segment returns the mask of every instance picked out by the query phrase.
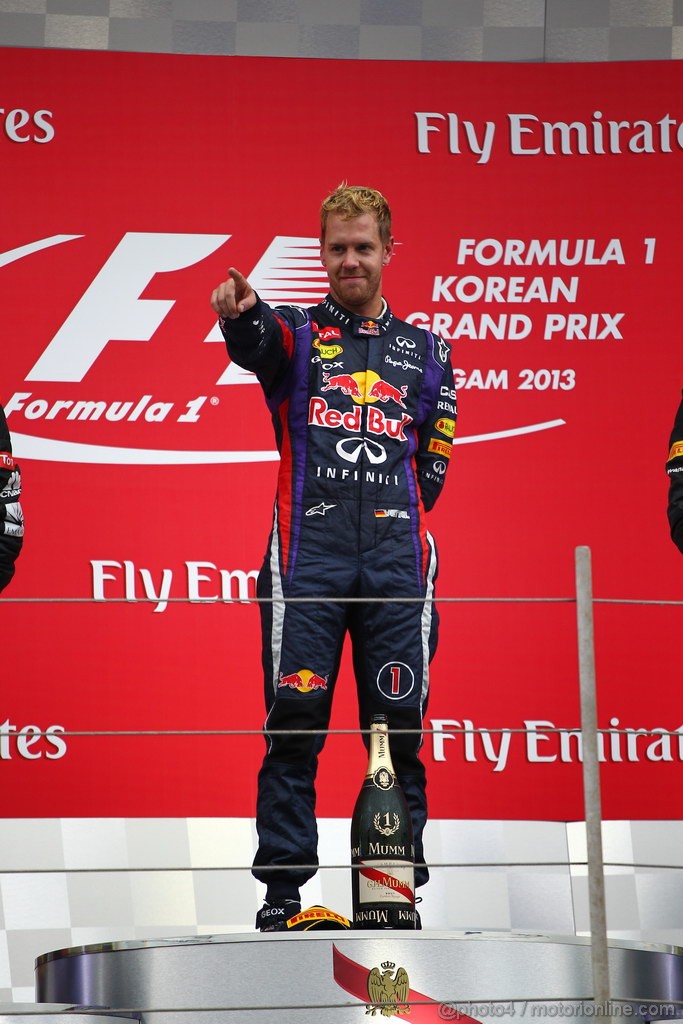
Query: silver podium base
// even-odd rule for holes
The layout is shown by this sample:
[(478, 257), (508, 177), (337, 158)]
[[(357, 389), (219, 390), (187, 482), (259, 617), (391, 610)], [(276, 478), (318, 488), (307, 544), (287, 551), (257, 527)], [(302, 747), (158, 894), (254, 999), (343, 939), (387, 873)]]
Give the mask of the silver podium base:
[(47, 1004), (38, 1005), (29, 1003), (13, 1003), (11, 1004), (0, 1004), (0, 1024), (65, 1024), (123, 1024), (130, 1019), (139, 1020), (139, 1015), (122, 1015), (109, 1012), (95, 1013), (91, 1011), (85, 1012), (79, 1006)]
[[(606, 1017), (607, 1011), (592, 1002), (591, 944), (587, 938), (499, 933), (334, 931), (290, 934), (234, 934), (128, 942), (78, 947), (42, 955), (36, 962), (37, 1001), (67, 1003), (136, 1013), (152, 1024), (271, 1024), (275, 1020), (300, 1024), (359, 1024), (369, 1016), (398, 1016), (414, 1022), (461, 1020), (487, 1024), (514, 1017), (522, 1024), (551, 1017)], [(656, 1020), (683, 1016), (683, 948), (612, 941), (609, 945), (611, 1016)]]

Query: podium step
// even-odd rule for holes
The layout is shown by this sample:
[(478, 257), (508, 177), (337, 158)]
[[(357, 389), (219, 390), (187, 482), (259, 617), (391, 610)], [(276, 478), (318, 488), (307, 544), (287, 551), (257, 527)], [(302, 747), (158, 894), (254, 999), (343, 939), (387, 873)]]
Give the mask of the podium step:
[(85, 1012), (81, 1007), (69, 1005), (55, 1004), (11, 1003), (13, 1004), (0, 1004), (0, 1024), (122, 1024), (126, 1021), (134, 1020), (140, 1021), (139, 1015), (119, 1014), (112, 1012), (95, 1013), (91, 1011)]
[[(587, 938), (501, 933), (341, 931), (287, 934), (232, 934), (92, 945), (43, 954), (36, 962), (37, 1001), (140, 1013), (141, 1021), (159, 1024), (271, 1024), (275, 1020), (300, 1024), (359, 1024), (369, 1016), (402, 1016), (412, 1022), (472, 1019), (479, 1024), (500, 1024), (501, 1017), (518, 1018), (520, 1024), (552, 1017), (605, 1017), (605, 1011), (592, 1003), (591, 945)], [(683, 1017), (683, 948), (612, 940), (609, 945), (610, 993), (614, 1008), (611, 1015), (653, 1020)]]

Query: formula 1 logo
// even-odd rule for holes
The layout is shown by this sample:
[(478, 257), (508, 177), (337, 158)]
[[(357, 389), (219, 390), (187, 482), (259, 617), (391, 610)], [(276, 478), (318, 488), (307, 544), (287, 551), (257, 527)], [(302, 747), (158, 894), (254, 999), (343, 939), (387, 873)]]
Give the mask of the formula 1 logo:
[[(139, 381), (135, 371), (138, 343), (152, 342), (176, 303), (176, 298), (141, 298), (144, 291), (158, 275), (188, 269), (214, 253), (232, 237), (228, 234), (209, 234), (128, 232), (122, 237), (56, 332), (44, 345), (32, 364), (18, 370), (24, 382), (3, 400), (17, 457), (69, 462), (112, 464), (181, 464), (274, 461), (279, 457), (275, 450), (228, 451), (212, 448), (188, 450), (173, 444), (179, 435), (175, 425), (197, 424), (210, 407), (221, 400), (209, 388), (256, 382), (254, 377), (229, 362), (226, 354), (219, 377), (201, 381), (208, 394), (188, 394), (181, 401), (156, 393), (151, 380)], [(282, 281), (278, 277), (278, 266), (294, 257), (305, 270), (300, 273), (305, 289), (299, 297), (308, 304), (324, 297), (326, 290), (325, 272), (319, 260), (319, 240), (278, 235), (248, 276), (269, 303), (281, 302)], [(113, 355), (120, 359), (121, 343), (136, 343), (125, 352), (133, 355), (125, 381), (126, 394), (103, 396), (101, 382), (96, 392), (90, 379), (101, 381), (103, 370)], [(0, 253), (0, 268), (49, 249), (74, 243), (85, 235), (53, 235)], [(120, 442), (123, 426), (130, 436), (130, 426), (148, 442), (143, 448)], [(195, 339), (200, 344), (219, 343), (224, 352), (224, 340), (215, 321), (208, 335)], [(311, 289), (310, 268), (325, 280)], [(287, 299), (299, 298), (289, 284)], [(188, 350), (187, 367), (197, 361)], [(161, 423), (170, 428), (160, 438)], [(87, 443), (83, 441), (85, 423), (87, 427)], [(184, 387), (184, 372), (177, 376)]]
[[(112, 340), (141, 342), (149, 341), (174, 304), (173, 300), (140, 299), (140, 295), (156, 274), (187, 268), (203, 259), (229, 239), (230, 235), (204, 235), (127, 233), (121, 241), (27, 375), (26, 381), (80, 382)], [(81, 236), (58, 236), (33, 245), (54, 244), (71, 240)]]
[[(178, 297), (148, 298), (142, 296), (158, 275), (187, 270), (208, 258), (230, 240), (232, 235), (164, 232), (126, 232), (119, 241), (51, 337), (40, 339), (40, 318), (31, 320), (31, 340), (37, 336), (38, 352), (31, 355), (27, 341), (12, 348), (3, 368), (4, 381), (15, 379), (13, 392), (2, 394), (17, 457), (74, 463), (160, 465), (276, 461), (279, 456), (274, 449), (225, 450), (215, 443), (216, 431), (204, 430), (210, 441), (201, 449), (180, 442), (198, 437), (212, 407), (220, 404), (226, 386), (256, 383), (256, 378), (221, 356), (218, 373), (200, 376), (201, 393), (164, 394), (155, 376), (138, 368), (150, 362), (141, 345), (157, 341)], [(319, 239), (306, 237), (276, 236), (247, 276), (261, 297), (272, 305), (284, 302), (308, 306), (324, 299), (328, 281), (319, 257)], [(358, 404), (389, 403), (403, 409), (407, 388), (397, 387), (368, 371), (361, 382), (356, 375), (328, 375), (326, 389), (340, 388)], [(71, 248), (85, 235), (57, 234), (0, 252), (0, 269), (51, 249)], [(196, 366), (204, 344), (225, 344), (217, 322), (206, 334), (180, 341), (187, 347), (187, 359), (175, 371), (175, 386), (186, 388), (186, 369)], [(560, 425), (565, 421), (559, 420), (496, 434), (462, 437), (455, 443), (467, 443)], [(102, 386), (110, 362), (117, 363), (119, 382)], [(338, 348), (333, 327), (325, 337), (325, 356)], [(386, 417), (377, 417), (377, 425), (394, 424)], [(14, 354), (28, 365), (12, 366)], [(157, 349), (154, 356), (163, 360), (164, 352)]]

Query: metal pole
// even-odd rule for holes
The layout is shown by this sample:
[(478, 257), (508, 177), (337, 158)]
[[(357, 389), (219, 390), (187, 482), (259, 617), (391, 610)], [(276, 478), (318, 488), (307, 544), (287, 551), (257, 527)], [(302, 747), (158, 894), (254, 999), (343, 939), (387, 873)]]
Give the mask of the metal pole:
[(584, 803), (586, 826), (593, 996), (596, 1004), (603, 1006), (609, 1018), (609, 973), (601, 821), (601, 803), (598, 754), (592, 584), (590, 547), (580, 546), (575, 549), (575, 570), (577, 601), (577, 616), (583, 762)]

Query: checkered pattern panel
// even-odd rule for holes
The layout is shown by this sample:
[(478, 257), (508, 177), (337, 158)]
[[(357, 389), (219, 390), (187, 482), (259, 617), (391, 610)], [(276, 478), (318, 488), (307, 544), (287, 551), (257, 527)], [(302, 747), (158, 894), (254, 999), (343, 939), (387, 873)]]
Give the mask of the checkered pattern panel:
[[(249, 868), (255, 847), (255, 831), (252, 819), (11, 819), (3, 821), (3, 840), (0, 846), (0, 1004), (34, 1000), (33, 970), (36, 957), (52, 950), (101, 942), (250, 931), (265, 891), (251, 876)], [(419, 909), (426, 930), (498, 930), (552, 934), (587, 934), (589, 927), (585, 836), (583, 825), (551, 822), (476, 821), (429, 821), (426, 837), (432, 876)], [(609, 937), (683, 945), (683, 822), (606, 822), (603, 828)], [(319, 821), (321, 872), (301, 891), (304, 907), (319, 903), (350, 915), (349, 822), (343, 818)]]
[[(239, 0), (0, 0), (0, 46), (95, 49), (144, 52), (364, 59), (542, 62), (674, 59), (683, 58), (683, 0)], [(34, 958), (50, 950), (103, 941), (250, 930), (263, 892), (247, 870), (256, 844), (252, 820), (19, 819), (3, 821), (0, 848), (0, 1003), (32, 1003)], [(584, 826), (533, 822), (431, 822), (426, 833), (433, 875), (420, 911), (426, 928), (495, 929), (585, 934), (588, 930), (587, 870), (580, 866), (559, 866), (586, 860)], [(683, 822), (609, 822), (604, 830), (607, 903), (610, 937), (683, 944)], [(320, 902), (347, 914), (350, 909), (349, 872), (341, 867), (348, 855), (348, 821), (320, 821), (320, 855), (324, 867), (301, 894), (306, 905)], [(509, 866), (534, 861), (536, 866)]]
[(187, 0), (0, 0), (0, 45), (7, 46), (101, 49), (147, 52), (301, 57), (478, 61), (584, 61), (666, 59), (683, 57), (683, 0), (343, 0)]

